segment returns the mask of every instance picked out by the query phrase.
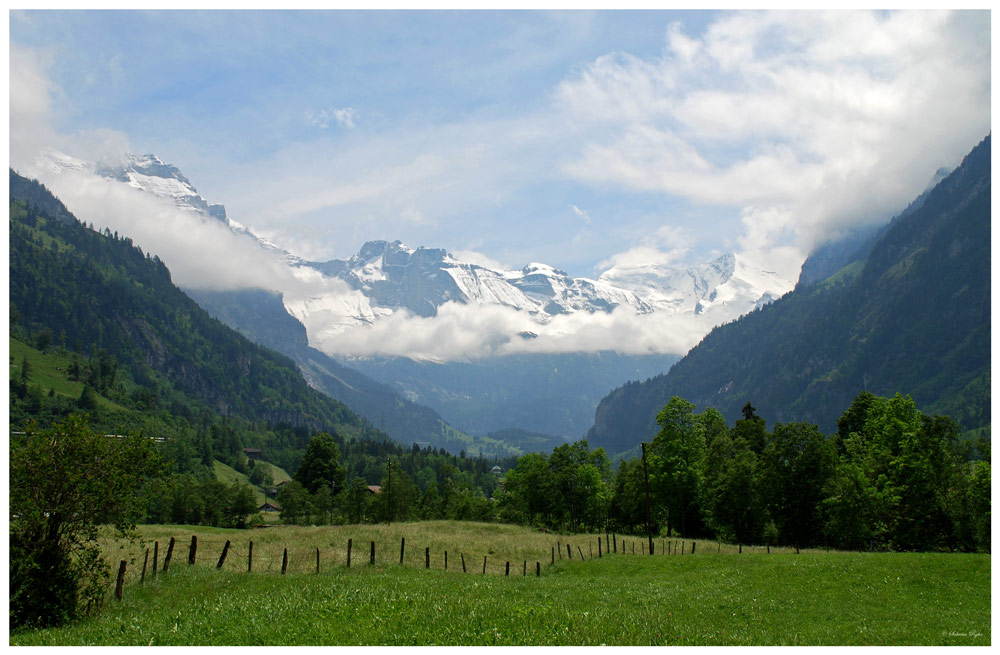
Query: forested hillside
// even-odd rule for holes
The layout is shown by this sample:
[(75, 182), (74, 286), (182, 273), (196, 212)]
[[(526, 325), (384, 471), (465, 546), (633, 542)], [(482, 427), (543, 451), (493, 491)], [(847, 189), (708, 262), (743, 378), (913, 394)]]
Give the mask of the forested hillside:
[[(61, 423), (72, 413), (88, 416), (89, 427), (107, 434), (142, 434), (156, 439), (174, 474), (188, 477), (159, 492), (161, 502), (151, 509), (150, 520), (218, 522), (220, 514), (187, 512), (197, 503), (190, 490), (212, 481), (215, 459), (245, 473), (253, 467), (243, 448), (263, 449), (270, 461), (294, 474), (316, 433), (330, 432), (338, 446), (347, 478), (365, 484), (380, 484), (389, 461), (422, 492), (449, 479), (481, 498), (490, 495), (497, 479), (489, 471), (495, 462), (447, 454), (442, 450), (399, 445), (343, 404), (310, 387), (291, 359), (251, 342), (213, 318), (173, 284), (165, 264), (137, 248), (127, 236), (97, 232), (78, 222), (43, 186), (10, 172), (10, 430), (21, 431), (30, 419), (42, 429)], [(176, 503), (164, 501), (162, 494), (187, 491)]]
[[(142, 253), (128, 238), (109, 233), (99, 234), (66, 217), (54, 220), (31, 206), (12, 206), (11, 213), (19, 218), (10, 222), (10, 303), (30, 332), (49, 328), (59, 341), (77, 352), (95, 355), (103, 351), (114, 358), (136, 385), (153, 390), (161, 399), (169, 399), (175, 389), (222, 416), (237, 415), (250, 420), (346, 431), (356, 436), (376, 434), (345, 406), (308, 387), (289, 359), (250, 342), (210, 317), (172, 283), (169, 272), (159, 259)], [(11, 176), (11, 200), (27, 202), (18, 192), (24, 187)]]
[(433, 410), (405, 399), (388, 386), (341, 364), (308, 344), (305, 327), (287, 312), (279, 295), (258, 288), (232, 291), (188, 290), (188, 294), (212, 315), (259, 344), (284, 354), (293, 359), (312, 386), (347, 405), (402, 444), (420, 443), (455, 453), (462, 451), (504, 455), (520, 454), (520, 450), (491, 439), (477, 438), (461, 432), (450, 425)]
[(747, 401), (773, 420), (814, 422), (827, 432), (834, 430), (838, 415), (862, 389), (879, 395), (908, 394), (930, 414), (948, 414), (966, 431), (990, 425), (990, 141), (989, 136), (968, 155), (962, 165), (898, 218), (861, 263), (853, 264), (821, 283), (798, 288), (778, 301), (712, 331), (665, 375), (618, 388), (600, 403), (587, 441), (612, 453), (627, 450), (656, 433), (655, 413), (674, 395), (690, 399), (697, 407), (717, 407), (729, 421), (736, 420)]

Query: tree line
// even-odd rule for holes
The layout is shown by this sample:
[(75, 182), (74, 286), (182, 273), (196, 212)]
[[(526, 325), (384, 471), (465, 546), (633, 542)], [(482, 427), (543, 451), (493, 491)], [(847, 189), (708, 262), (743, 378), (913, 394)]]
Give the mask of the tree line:
[(379, 491), (374, 494), (364, 478), (349, 474), (340, 439), (325, 433), (313, 437), (291, 483), (284, 485), (278, 497), (283, 522), (316, 524), (444, 519), (498, 521), (564, 531), (609, 531), (717, 539), (729, 542), (862, 550), (990, 550), (990, 445), (984, 437), (974, 443), (962, 438), (959, 426), (948, 417), (923, 415), (912, 399), (898, 394), (890, 399), (862, 391), (839, 419), (837, 433), (827, 436), (813, 423), (778, 423), (770, 430), (751, 404), (744, 405), (742, 418), (730, 426), (713, 407), (696, 414), (694, 404), (675, 396), (657, 413), (658, 433), (644, 448), (646, 456), (623, 459), (615, 469), (602, 447), (592, 451), (585, 440), (559, 446), (550, 453), (529, 453), (515, 460), (500, 480), (486, 471), (487, 462), (480, 460), (478, 473), (461, 470), (414, 446), (406, 456), (382, 459)]
[(505, 478), (497, 509), (502, 520), (566, 530), (598, 529), (719, 539), (731, 542), (864, 550), (990, 550), (990, 481), (989, 442), (981, 437), (975, 444), (961, 438), (960, 427), (948, 417), (923, 415), (908, 396), (886, 398), (862, 391), (839, 419), (837, 433), (827, 437), (813, 423), (777, 423), (770, 432), (749, 402), (743, 407), (743, 417), (730, 428), (721, 413), (710, 407), (696, 414), (694, 404), (675, 396), (657, 413), (658, 433), (646, 447), (645, 458), (623, 459), (612, 475), (602, 448), (590, 452), (585, 440), (558, 448), (549, 456), (534, 454), (523, 456)]

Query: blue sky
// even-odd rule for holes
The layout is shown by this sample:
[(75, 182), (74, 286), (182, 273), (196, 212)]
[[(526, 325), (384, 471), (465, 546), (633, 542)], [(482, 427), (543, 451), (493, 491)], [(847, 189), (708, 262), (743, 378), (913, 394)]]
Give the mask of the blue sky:
[(155, 154), (180, 168), (208, 200), (225, 204), (231, 217), (297, 255), (316, 260), (350, 257), (368, 239), (397, 239), (516, 267), (540, 260), (580, 276), (595, 276), (610, 266), (700, 262), (733, 250), (794, 274), (809, 247), (851, 226), (887, 220), (919, 193), (940, 166), (952, 166), (990, 131), (990, 13), (758, 13), (654, 11), (604, 12), (358, 12), (34, 11), (10, 13), (11, 164), (26, 165), (45, 144), (92, 161), (122, 150)]

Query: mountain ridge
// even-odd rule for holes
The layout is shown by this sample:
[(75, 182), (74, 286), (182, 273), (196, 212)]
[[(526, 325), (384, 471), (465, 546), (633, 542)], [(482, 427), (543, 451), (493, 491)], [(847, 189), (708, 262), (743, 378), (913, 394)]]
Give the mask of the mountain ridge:
[[(519, 325), (506, 335), (511, 351), (540, 350), (551, 330), (560, 335), (566, 330), (566, 316), (608, 314), (621, 307), (640, 316), (662, 313), (666, 319), (684, 318), (684, 333), (706, 333), (714, 325), (725, 323), (786, 293), (795, 283), (730, 252), (708, 263), (691, 266), (652, 266), (608, 269), (595, 278), (572, 277), (556, 267), (536, 262), (517, 270), (497, 269), (459, 260), (442, 248), (410, 248), (397, 241), (368, 241), (350, 259), (311, 262), (285, 252), (226, 215), (224, 206), (207, 203), (178, 169), (153, 155), (126, 156), (119, 162), (94, 164), (50, 150), (41, 156), (35, 167), (55, 174), (61, 171), (87, 172), (124, 183), (220, 221), (236, 233), (251, 236), (260, 247), (281, 257), (291, 269), (308, 269), (347, 283), (347, 292), (332, 287), (320, 294), (301, 297), (283, 296), (286, 310), (306, 326), (311, 344), (329, 353), (338, 336), (354, 328), (369, 327), (404, 310), (417, 317), (433, 317), (447, 303), (505, 308), (519, 312)], [(662, 353), (692, 346), (687, 338), (660, 345)], [(397, 352), (364, 353), (340, 352), (336, 354), (405, 354)], [(525, 347), (524, 336), (541, 339)], [(590, 350), (618, 347), (610, 343)], [(561, 319), (558, 329), (551, 325)]]
[(645, 382), (620, 386), (600, 402), (588, 439), (593, 446), (605, 445), (610, 452), (627, 449), (655, 434), (655, 414), (674, 394), (702, 407), (715, 407), (731, 421), (739, 418), (744, 403), (751, 402), (766, 420), (816, 422), (825, 432), (834, 430), (838, 413), (862, 389), (879, 395), (908, 394), (929, 411), (949, 414), (969, 430), (989, 425), (990, 279), (990, 140), (988, 136), (967, 155), (961, 166), (936, 185), (919, 204), (902, 212), (870, 250), (861, 269), (847, 276), (834, 274), (827, 282), (804, 286), (730, 324), (717, 327), (668, 372)]

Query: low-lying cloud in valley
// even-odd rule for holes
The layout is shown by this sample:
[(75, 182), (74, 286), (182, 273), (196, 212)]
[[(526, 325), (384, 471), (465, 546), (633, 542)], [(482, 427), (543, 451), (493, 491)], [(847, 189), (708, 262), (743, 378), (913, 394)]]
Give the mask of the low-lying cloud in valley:
[(304, 318), (310, 338), (317, 348), (333, 354), (402, 356), (432, 361), (471, 360), (489, 357), (530, 353), (561, 353), (614, 351), (629, 355), (657, 353), (684, 353), (695, 345), (710, 327), (708, 321), (689, 315), (666, 318), (657, 314), (639, 314), (627, 307), (618, 307), (613, 312), (579, 313), (557, 316), (543, 326), (534, 322), (522, 311), (499, 305), (479, 305), (450, 302), (439, 307), (436, 317), (420, 317), (406, 310), (400, 310), (372, 324), (330, 329), (337, 317), (319, 311)]

